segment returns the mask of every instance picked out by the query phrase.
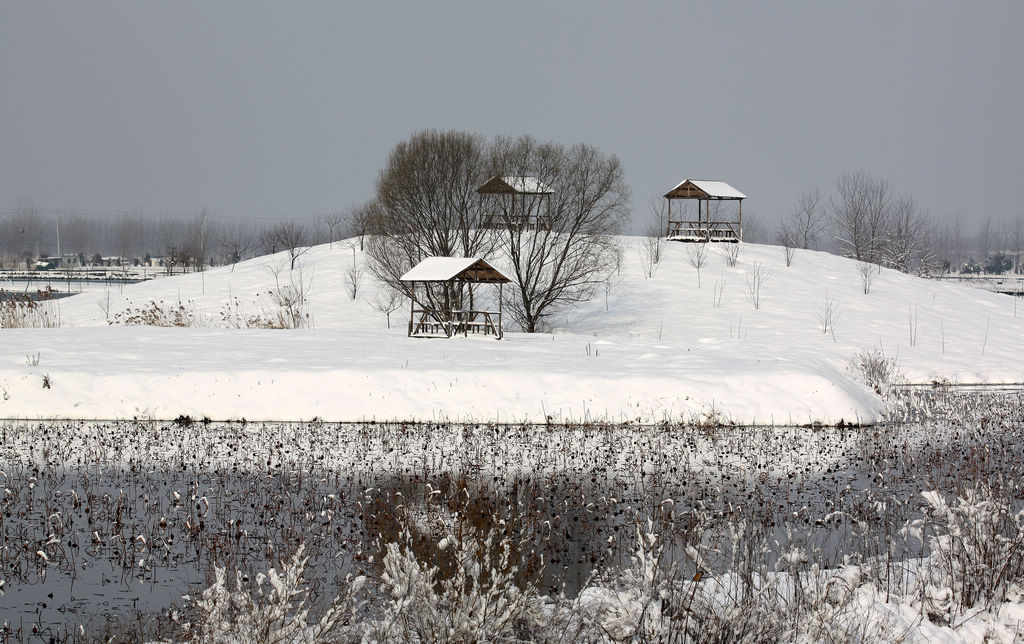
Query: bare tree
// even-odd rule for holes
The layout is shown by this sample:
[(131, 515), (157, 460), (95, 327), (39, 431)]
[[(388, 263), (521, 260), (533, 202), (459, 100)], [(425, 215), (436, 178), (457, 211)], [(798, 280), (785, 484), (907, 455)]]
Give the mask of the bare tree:
[(894, 200), (892, 205), (888, 239), (884, 258), (887, 265), (903, 272), (915, 271), (920, 272), (927, 271), (934, 260), (934, 253), (930, 240), (930, 228), (926, 219), (917, 209), (913, 199), (907, 195)]
[(381, 203), (374, 199), (360, 205), (352, 207), (347, 216), (349, 229), (346, 236), (357, 238), (360, 252), (364, 250), (364, 240), (366, 236), (379, 233), (383, 217)]
[(638, 247), (639, 258), (642, 272), (646, 278), (651, 278), (657, 269), (659, 263), (661, 239), (660, 237), (646, 236), (641, 238)]
[(646, 230), (646, 235), (642, 240), (639, 248), (643, 273), (648, 278), (652, 277), (660, 262), (662, 253), (665, 233), (667, 229), (667, 211), (665, 200), (651, 199), (650, 206), (652, 220)]
[[(378, 230), (367, 245), (368, 269), (376, 278), (411, 297), (409, 286), (398, 279), (422, 259), (432, 256), (455, 256), (468, 257), (488, 255), (493, 247), (491, 231), (479, 227), (479, 198), (475, 191), (484, 182), (487, 169), (485, 140), (481, 136), (452, 131), (424, 131), (397, 145), (390, 154), (385, 167), (378, 178), (376, 187), (379, 218), (374, 220)], [(417, 297), (433, 302), (429, 289), (417, 289)]]
[[(368, 206), (365, 221), (375, 226), (367, 248), (369, 270), (379, 279), (411, 297), (411, 293), (399, 277), (426, 256), (486, 256), (498, 252), (515, 285), (505, 293), (509, 315), (528, 332), (537, 331), (544, 319), (562, 306), (590, 298), (614, 270), (621, 251), (612, 237), (628, 210), (628, 190), (619, 160), (584, 144), (567, 149), (557, 144), (539, 143), (529, 137), (496, 139), (491, 145), (480, 136), (456, 132), (423, 132), (396, 146), (378, 180), (376, 203)], [(488, 177), (495, 176), (535, 176), (554, 191), (527, 207), (544, 210), (531, 213), (538, 225), (522, 226), (508, 218), (501, 230), (480, 225), (483, 199), (476, 191)], [(431, 307), (443, 294), (417, 288), (416, 298)], [(462, 296), (448, 292), (442, 297)]]
[(990, 215), (983, 220), (978, 232), (978, 248), (979, 254), (982, 259), (986, 258), (990, 251), (993, 238), (993, 222)]
[(246, 257), (254, 245), (254, 236), (252, 230), (246, 225), (240, 223), (223, 229), (219, 243), (224, 263), (230, 263), (232, 266)]
[(23, 268), (30, 268), (32, 261), (33, 255), (33, 247), (37, 244), (42, 232), (42, 216), (31, 204), (22, 204), (8, 217), (6, 235), (4, 235), (8, 250), (8, 254), (16, 264)]
[(696, 269), (698, 280), (698, 288), (701, 288), (701, 269), (706, 263), (709, 256), (707, 243), (692, 243), (687, 245), (687, 258), (690, 265)]
[(836, 195), (829, 203), (838, 243), (842, 254), (864, 262), (880, 263), (887, 238), (892, 198), (891, 189), (886, 181), (873, 178), (861, 172), (852, 172), (840, 176), (836, 182)]
[(142, 242), (141, 238), (143, 227), (142, 219), (140, 214), (131, 214), (127, 213), (120, 217), (116, 224), (116, 232), (115, 236), (117, 244), (117, 251), (120, 256), (129, 260), (138, 255), (138, 251)]
[(798, 237), (788, 225), (787, 223), (783, 223), (778, 232), (776, 238), (779, 245), (783, 248), (785, 263), (786, 267), (790, 267), (795, 254), (795, 247), (798, 245), (796, 241)]
[(326, 229), (328, 236), (329, 248), (333, 248), (333, 242), (336, 238), (336, 232), (340, 231), (347, 218), (339, 212), (333, 212), (321, 217), (321, 222)]
[(290, 270), (294, 270), (297, 259), (310, 250), (308, 232), (305, 226), (298, 222), (292, 221), (288, 222), (282, 222), (264, 232), (265, 244), (269, 244), (271, 253), (284, 249), (288, 252), (290, 263)]
[[(345, 270), (344, 275), (345, 286), (348, 294), (352, 300), (356, 300), (362, 284), (363, 270), (357, 263), (353, 262), (353, 264)], [(383, 288), (391, 288), (386, 286)]]
[(1024, 236), (1024, 217), (1019, 216), (1014, 219), (1012, 230), (1014, 242), (1014, 273), (1020, 273), (1022, 264), (1021, 257), (1021, 243)]
[(794, 208), (790, 213), (785, 227), (792, 236), (791, 243), (802, 249), (810, 249), (815, 247), (818, 237), (827, 225), (827, 214), (822, 204), (823, 194), (820, 188), (812, 187), (801, 193)]
[(963, 246), (961, 219), (958, 214), (942, 220), (937, 226), (935, 237), (935, 252), (937, 262), (943, 272), (947, 272), (956, 267), (960, 266), (966, 256)]
[(540, 330), (546, 317), (566, 305), (590, 299), (598, 288), (616, 273), (622, 253), (613, 236), (628, 213), (629, 192), (618, 157), (606, 155), (591, 145), (577, 144), (567, 149), (555, 143), (538, 143), (529, 136), (516, 139), (498, 139), (492, 150), (492, 168), (506, 176), (535, 176), (554, 192), (531, 206), (543, 210), (542, 224), (533, 228), (519, 224), (509, 217), (497, 240), (498, 248), (504, 257), (514, 284), (507, 299), (509, 315), (528, 333)]
[(209, 239), (214, 235), (212, 231), (214, 227), (208, 212), (204, 209), (193, 217), (189, 223), (186, 247), (190, 256), (190, 262), (196, 270), (202, 271), (206, 263), (207, 257), (207, 247)]
[(387, 319), (387, 328), (390, 328), (390, 315), (400, 308), (405, 299), (404, 294), (386, 285), (376, 291), (371, 300), (371, 305), (377, 310), (386, 315)]

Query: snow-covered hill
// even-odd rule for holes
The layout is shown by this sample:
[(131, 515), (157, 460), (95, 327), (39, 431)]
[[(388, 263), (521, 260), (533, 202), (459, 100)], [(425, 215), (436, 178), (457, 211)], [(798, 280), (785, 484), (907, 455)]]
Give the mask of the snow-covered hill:
[[(508, 327), (505, 338), (407, 339), (405, 305), (392, 315), (392, 329), (371, 302), (378, 287), (364, 273), (353, 301), (345, 277), (351, 264), (362, 265), (362, 253), (343, 243), (314, 247), (289, 271), (285, 254), (262, 257), (227, 267), (103, 291), (90, 291), (58, 302), (61, 329), (4, 329), (0, 334), (0, 418), (209, 417), (215, 419), (435, 420), (529, 422), (595, 419), (615, 422), (712, 421), (755, 423), (870, 422), (878, 418), (883, 405), (850, 362), (867, 350), (894, 360), (906, 381), (1017, 382), (1024, 380), (1024, 303), (1009, 297), (915, 278), (885, 269), (874, 275), (867, 295), (855, 262), (823, 253), (799, 250), (788, 268), (779, 247), (743, 244), (736, 267), (727, 266), (724, 246), (713, 246), (698, 280), (684, 243), (667, 243), (652, 278), (644, 275), (641, 240), (624, 236), (624, 262), (609, 291), (584, 304), (551, 317), (549, 334), (522, 334)], [(231, 328), (223, 321), (276, 312), (270, 293), (278, 284), (302, 285), (308, 295), (311, 329), (263, 330)], [(108, 325), (108, 318), (149, 307), (151, 302), (183, 308), (204, 325), (194, 329)], [(764, 278), (758, 308), (753, 304), (748, 283), (757, 268)], [(822, 331), (827, 308), (838, 312), (832, 330)]]

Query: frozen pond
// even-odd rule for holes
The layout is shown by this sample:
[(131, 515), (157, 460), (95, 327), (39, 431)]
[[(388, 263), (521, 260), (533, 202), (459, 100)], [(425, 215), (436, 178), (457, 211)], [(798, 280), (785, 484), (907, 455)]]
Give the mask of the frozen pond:
[[(206, 424), (199, 422), (25, 423), (0, 425), (0, 576), (4, 582), (0, 608), (12, 633), (46, 629), (59, 636), (84, 623), (91, 633), (117, 623), (154, 624), (185, 604), (182, 596), (208, 585), (214, 565), (261, 572), (304, 544), (321, 591), (348, 572), (366, 566), (381, 543), (395, 537), (397, 515), (412, 520), (429, 540), (431, 523), (469, 512), (482, 518), (504, 516), (541, 536), (548, 590), (573, 593), (596, 565), (619, 565), (628, 554), (636, 521), (649, 517), (678, 522), (686, 530), (701, 530), (703, 539), (728, 541), (729, 528), (755, 522), (783, 547), (796, 540), (820, 553), (822, 566), (835, 566), (854, 548), (892, 548), (896, 556), (915, 545), (885, 535), (919, 512), (921, 490), (950, 490), (979, 477), (1020, 474), (1021, 413), (1019, 395), (942, 402), (917, 400), (900, 408), (903, 421), (875, 427), (815, 428), (781, 427), (579, 426), (392, 424)], [(877, 527), (876, 543), (865, 543), (864, 522)], [(715, 565), (727, 568), (727, 555)]]

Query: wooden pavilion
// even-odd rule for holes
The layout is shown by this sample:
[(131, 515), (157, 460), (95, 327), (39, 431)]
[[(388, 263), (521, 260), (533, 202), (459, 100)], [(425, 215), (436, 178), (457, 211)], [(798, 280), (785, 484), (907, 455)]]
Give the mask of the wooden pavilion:
[(550, 198), (554, 191), (536, 177), (528, 176), (494, 176), (477, 189), (477, 193), (481, 195), (481, 226), (487, 228), (511, 228), (517, 230), (534, 230), (544, 227), (548, 221)]
[[(725, 182), (687, 179), (683, 181), (665, 195), (668, 205), (667, 228), (666, 237), (671, 240), (691, 242), (739, 242), (742, 238), (742, 201), (746, 196)], [(673, 219), (672, 210), (672, 201), (681, 199), (697, 201), (696, 219)], [(734, 217), (723, 218), (719, 212), (722, 201), (735, 201), (738, 205), (738, 211)], [(711, 207), (712, 201), (715, 205), (713, 214)]]
[[(470, 333), (488, 335), (493, 335), (498, 339), (503, 338), (502, 319), (502, 306), (503, 284), (512, 280), (480, 258), (430, 257), (423, 260), (399, 279), (410, 284), (411, 294), (410, 317), (408, 332), (409, 337), (452, 337), (459, 334), (467, 337)], [(475, 309), (473, 287), (478, 284), (498, 284), (497, 310)]]

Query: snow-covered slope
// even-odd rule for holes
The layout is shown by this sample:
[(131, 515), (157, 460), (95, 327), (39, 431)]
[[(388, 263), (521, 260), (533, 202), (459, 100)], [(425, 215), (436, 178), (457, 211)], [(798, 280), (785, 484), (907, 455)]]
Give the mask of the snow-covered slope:
[[(854, 262), (823, 253), (797, 250), (792, 266), (786, 267), (781, 248), (744, 244), (736, 267), (726, 266), (724, 246), (712, 246), (699, 283), (685, 244), (667, 243), (653, 277), (643, 275), (639, 239), (624, 237), (624, 262), (609, 293), (552, 317), (550, 334), (507, 333), (501, 342), (492, 338), (410, 339), (405, 335), (406, 306), (392, 314), (392, 329), (371, 302), (377, 286), (364, 274), (355, 301), (347, 294), (346, 271), (363, 256), (342, 243), (312, 248), (291, 272), (283, 254), (258, 258), (236, 265), (104, 291), (91, 291), (57, 302), (63, 329), (6, 329), (0, 332), (0, 418), (210, 417), (214, 419), (453, 420), (528, 422), (596, 419), (616, 422), (717, 421), (752, 423), (871, 422), (880, 415), (881, 402), (848, 366), (864, 350), (877, 350), (896, 360), (905, 379), (916, 382), (946, 379), (963, 382), (1024, 380), (1024, 304), (1010, 297), (922, 280), (884, 269), (874, 276), (867, 295)], [(224, 328), (223, 318), (275, 312), (269, 291), (283, 283), (302, 284), (308, 293), (311, 329), (257, 330)], [(106, 319), (154, 301), (191, 311), (207, 325), (199, 328), (111, 327)], [(765, 276), (757, 309), (752, 303), (747, 282), (757, 266)], [(832, 332), (824, 333), (820, 319), (828, 300), (839, 312)]]

